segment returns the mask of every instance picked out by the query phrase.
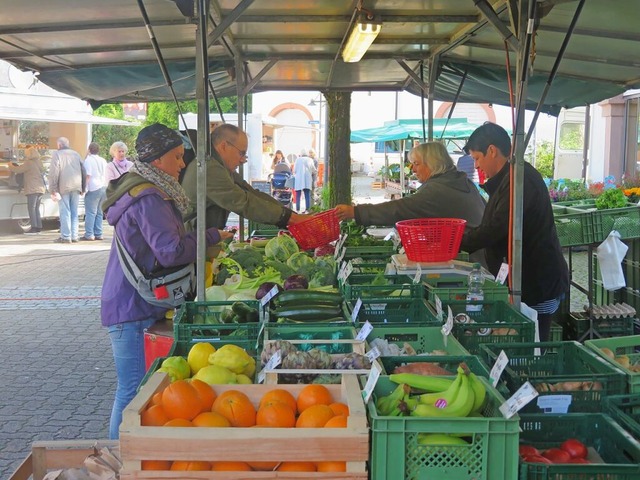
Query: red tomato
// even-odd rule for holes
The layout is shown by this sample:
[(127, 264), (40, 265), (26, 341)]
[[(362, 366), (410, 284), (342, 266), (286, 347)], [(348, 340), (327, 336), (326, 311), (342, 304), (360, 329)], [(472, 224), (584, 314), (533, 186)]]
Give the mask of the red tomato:
[(567, 463), (572, 459), (568, 452), (557, 448), (552, 448), (548, 449), (542, 453), (542, 456), (550, 460), (554, 463)]
[(522, 456), (532, 456), (530, 455), (540, 456), (540, 454), (539, 450), (532, 446), (526, 445), (520, 445), (519, 448), (519, 455)]
[(575, 457), (577, 458), (573, 458), (567, 463), (576, 464), (588, 464), (592, 463), (583, 458)]
[(542, 456), (538, 455), (527, 455), (522, 458), (523, 462), (534, 463), (552, 464), (553, 462), (550, 460)]
[(568, 453), (573, 458), (586, 458), (588, 453), (587, 448), (583, 443), (576, 439), (569, 439), (561, 444), (560, 448)]

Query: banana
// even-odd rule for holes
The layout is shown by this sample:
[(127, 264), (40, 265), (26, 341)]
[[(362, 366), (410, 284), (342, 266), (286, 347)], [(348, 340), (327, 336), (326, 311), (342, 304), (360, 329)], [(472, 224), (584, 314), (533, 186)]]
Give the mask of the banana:
[(388, 395), (383, 397), (379, 397), (376, 402), (376, 407), (379, 414), (385, 416), (390, 415), (395, 409), (399, 407), (400, 402), (403, 400), (404, 396), (408, 394), (410, 390), (409, 386), (405, 384), (401, 384), (396, 387), (392, 393)]
[(475, 397), (473, 390), (470, 385), (468, 371), (462, 374), (462, 380), (459, 392), (453, 402), (443, 408), (438, 408), (432, 405), (421, 403), (415, 408), (411, 415), (419, 417), (440, 418), (465, 417), (470, 414), (474, 404)]
[(470, 384), (475, 396), (474, 403), (473, 407), (471, 411), (474, 412), (480, 412), (485, 403), (486, 395), (486, 389), (484, 385), (480, 380), (472, 371), (469, 375)]
[(455, 379), (449, 388), (443, 392), (429, 393), (420, 395), (419, 399), (421, 403), (429, 405), (435, 405), (437, 400), (443, 400), (445, 405), (450, 405), (456, 398), (461, 386), (463, 373), (461, 368), (458, 373)]
[(406, 384), (413, 388), (424, 390), (430, 392), (442, 392), (448, 389), (454, 381), (448, 378), (422, 375), (409, 373), (402, 373), (400, 374), (393, 374), (388, 377), (393, 382), (399, 384)]
[(404, 415), (409, 415), (416, 407), (419, 403), (419, 399), (415, 396), (405, 395), (403, 399), (400, 403), (400, 409)]
[(431, 434), (423, 433), (419, 433), (417, 437), (417, 443), (421, 445), (469, 445), (469, 443), (460, 437), (447, 434), (439, 434), (435, 433)]

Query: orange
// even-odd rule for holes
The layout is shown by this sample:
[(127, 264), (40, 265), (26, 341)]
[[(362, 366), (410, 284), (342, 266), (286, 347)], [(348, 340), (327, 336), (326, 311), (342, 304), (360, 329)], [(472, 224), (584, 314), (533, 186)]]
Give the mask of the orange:
[(178, 418), (182, 418), (187, 420), (191, 420), (197, 416), (202, 410), (202, 401), (197, 389), (189, 382), (185, 380), (177, 380), (166, 387), (162, 393), (162, 406), (170, 419)]
[(318, 405), (320, 404), (328, 406), (334, 402), (333, 398), (329, 390), (324, 385), (316, 384), (312, 384), (304, 387), (297, 396), (297, 409), (300, 414), (306, 409), (314, 405)]
[(252, 468), (247, 463), (238, 461), (221, 461), (219, 462), (213, 462), (211, 465), (211, 471), (252, 471)]
[(232, 426), (237, 427), (250, 427), (256, 425), (256, 409), (246, 394), (237, 390), (228, 390), (219, 395), (214, 402), (212, 407), (212, 411), (220, 414), (228, 419)]
[(156, 392), (152, 397), (150, 404), (150, 406), (153, 405), (160, 405), (162, 402), (162, 392)]
[(193, 387), (197, 390), (199, 395), (202, 402), (202, 408), (201, 412), (210, 411), (213, 404), (217, 396), (215, 390), (207, 383), (197, 379), (191, 379), (190, 382)]
[(250, 467), (254, 470), (259, 471), (272, 471), (278, 466), (280, 462), (276, 461), (277, 462), (270, 462), (266, 461), (264, 462), (247, 462)]
[(335, 415), (340, 415), (349, 416), (349, 408), (346, 404), (339, 402), (335, 402), (329, 405), (332, 410), (333, 410)]
[(311, 462), (283, 462), (278, 466), (277, 471), (300, 472), (316, 472), (317, 470), (315, 464)]
[(171, 466), (172, 466), (172, 462), (167, 460), (141, 460), (141, 470), (170, 470)]
[(192, 422), (194, 426), (199, 427), (230, 427), (231, 425), (228, 419), (220, 414), (215, 412), (203, 412), (194, 418)]
[(152, 405), (152, 406), (143, 411), (141, 415), (141, 426), (161, 426), (165, 424), (170, 419), (164, 409), (161, 405)]
[(334, 415), (330, 407), (326, 405), (312, 405), (301, 413), (298, 418), (295, 426), (299, 428), (322, 428)]
[(170, 470), (175, 471), (206, 471), (211, 469), (210, 463), (205, 461), (174, 461), (170, 469)]
[(337, 415), (335, 416), (329, 420), (327, 422), (324, 426), (326, 428), (346, 428), (347, 426), (347, 417), (343, 415)]
[(318, 472), (346, 472), (346, 462), (334, 461), (328, 461), (326, 462), (317, 462), (316, 466)]
[(256, 416), (256, 425), (267, 427), (281, 427), (290, 428), (295, 426), (296, 420), (295, 411), (291, 409), (290, 405), (279, 401), (270, 401), (261, 404)]
[(291, 407), (294, 412), (297, 412), (297, 405), (295, 397), (288, 391), (283, 389), (274, 389), (269, 391), (264, 394), (260, 401), (260, 406), (267, 402), (274, 401), (274, 400), (286, 403)]
[(192, 422), (188, 420), (177, 418), (178, 419), (173, 419), (169, 421), (164, 424), (165, 427), (192, 427), (194, 426)]

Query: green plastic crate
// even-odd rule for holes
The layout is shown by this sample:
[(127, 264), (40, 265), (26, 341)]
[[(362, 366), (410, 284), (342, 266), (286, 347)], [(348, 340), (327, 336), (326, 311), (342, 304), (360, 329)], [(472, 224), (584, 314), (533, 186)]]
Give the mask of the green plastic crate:
[(224, 301), (220, 302), (187, 302), (180, 307), (174, 319), (174, 340), (181, 342), (188, 342), (207, 341), (216, 346), (228, 343), (234, 343), (246, 349), (255, 349), (257, 344), (260, 325), (263, 319), (262, 309), (258, 301), (242, 301), (247, 305), (257, 309), (259, 313), (259, 322), (231, 324), (217, 324), (223, 311), (232, 307), (233, 301)]
[(443, 336), (441, 332), (441, 327), (427, 327), (415, 325), (398, 326), (384, 325), (374, 325), (373, 329), (366, 339), (370, 343), (375, 339), (381, 339), (402, 347), (404, 343), (408, 344), (419, 354), (428, 354), (436, 350), (441, 352), (445, 352), (450, 355), (469, 355), (469, 353), (454, 337), (450, 336), (446, 339), (446, 344)]
[[(408, 479), (495, 480), (517, 479), (518, 461), (519, 415), (506, 420), (498, 410), (504, 399), (500, 393), (481, 377), (487, 389), (487, 400), (483, 412), (484, 417), (444, 418), (396, 417), (378, 415), (374, 404), (376, 397), (388, 394), (397, 386), (385, 376), (381, 376), (376, 384), (372, 398), (367, 405), (371, 433), (370, 480)], [(418, 433), (439, 433), (466, 434), (471, 437), (471, 444), (444, 447), (421, 445), (417, 443)]]
[(549, 337), (549, 341), (552, 342), (559, 342), (563, 340), (563, 327), (557, 323), (556, 322), (552, 322), (551, 324)]
[(626, 375), (628, 383), (628, 392), (632, 394), (640, 394), (640, 372), (635, 372), (621, 365), (617, 362), (604, 354), (601, 349), (608, 348), (613, 352), (615, 356), (626, 355), (629, 359), (631, 365), (640, 364), (640, 335), (633, 335), (622, 337), (597, 339), (585, 341), (585, 346), (593, 351), (597, 355), (613, 366), (623, 371)]
[[(361, 325), (368, 321), (371, 325), (388, 324), (407, 324), (416, 323), (427, 325), (441, 325), (433, 315), (431, 315), (424, 299), (394, 297), (394, 298), (379, 299), (361, 298), (362, 302), (360, 309), (359, 308), (356, 324)], [(347, 317), (351, 319), (356, 300), (347, 302)]]
[(267, 231), (277, 232), (281, 229), (275, 225), (268, 224), (256, 222), (249, 220), (248, 223), (248, 229), (247, 227), (248, 232), (252, 232), (257, 230), (266, 232)]
[[(264, 344), (276, 340), (286, 340), (294, 343), (298, 350), (307, 351), (313, 348), (318, 348), (326, 351), (331, 354), (339, 354), (350, 353), (354, 351), (354, 340), (356, 336), (356, 332), (354, 326), (341, 326), (327, 325), (307, 324), (304, 329), (289, 325), (283, 324), (267, 324), (264, 331)], [(364, 351), (364, 341), (360, 345), (360, 350)]]
[[(571, 341), (567, 342), (556, 342), (526, 343), (518, 345), (508, 344), (483, 345), (482, 356), (487, 365), (493, 365), (503, 349), (510, 361), (501, 376), (512, 395), (528, 380), (535, 386), (540, 383), (555, 384), (559, 382), (598, 382), (602, 385), (600, 390), (538, 393), (540, 398), (551, 395), (571, 395), (572, 401), (569, 407), (569, 412), (602, 412), (604, 396), (626, 393), (626, 380), (624, 374), (618, 369), (601, 360), (591, 351), (579, 343)], [(520, 412), (537, 413), (544, 413), (535, 400), (525, 406)], [(536, 355), (536, 348), (541, 348), (541, 355)]]
[(554, 221), (559, 241), (561, 246), (566, 247), (571, 246), (586, 245), (594, 242), (593, 217), (591, 212), (581, 211), (577, 211), (573, 208), (558, 206), (553, 209)]
[(520, 442), (524, 445), (530, 445), (541, 450), (558, 446), (567, 439), (575, 438), (594, 449), (606, 464), (559, 464), (521, 463), (519, 480), (636, 480), (640, 478), (640, 444), (623, 430), (623, 428), (607, 415), (594, 413), (590, 414), (581, 413), (564, 415), (546, 414), (520, 414), (521, 426)]
[[(447, 306), (451, 307), (454, 316), (460, 313), (466, 313), (475, 322), (468, 324), (454, 323), (452, 334), (471, 354), (480, 355), (480, 346), (489, 343), (521, 343), (534, 341), (535, 326), (533, 322), (516, 310), (510, 304), (501, 301), (489, 302), (484, 301), (482, 305), (482, 312), (466, 312), (466, 302), (457, 302), (443, 303), (443, 309), (446, 316)], [(491, 329), (491, 333), (487, 335), (482, 334), (485, 329)]]
[(614, 230), (618, 231), (622, 239), (630, 239), (640, 237), (640, 207), (635, 205), (622, 208), (599, 210), (592, 212), (593, 220), (594, 242), (603, 242), (610, 232)]
[(343, 259), (346, 260), (359, 257), (372, 260), (373, 259), (384, 260), (389, 261), (391, 256), (397, 252), (397, 248), (391, 244), (387, 245), (357, 246), (344, 246), (345, 251)]
[(340, 290), (346, 300), (353, 300), (371, 298), (379, 300), (393, 299), (398, 297), (416, 299), (422, 299), (424, 296), (424, 286), (420, 283), (413, 283), (408, 277), (402, 276), (385, 276), (389, 284), (383, 285), (369, 285), (377, 275), (365, 274), (352, 274), (343, 282), (339, 282)]
[[(435, 299), (436, 295), (442, 302), (448, 302), (452, 301), (459, 302), (465, 302), (468, 291), (468, 278), (460, 275), (452, 276), (443, 275), (438, 278), (433, 278), (423, 275), (422, 280), (426, 290), (426, 298), (431, 302), (435, 304)], [(501, 301), (508, 302), (509, 298), (509, 294), (508, 287), (491, 280), (485, 280), (483, 287), (484, 301)]]
[[(388, 262), (387, 260), (374, 260), (363, 258), (363, 261), (355, 263), (352, 261), (353, 270), (352, 273), (357, 275), (361, 274), (368, 275), (374, 275), (385, 272), (387, 268)], [(340, 267), (336, 264), (336, 270)]]
[(627, 431), (637, 439), (640, 439), (640, 395), (635, 394), (629, 395), (618, 395), (605, 398), (605, 413), (609, 415)]
[[(596, 336), (605, 337), (615, 337), (632, 335), (633, 331), (634, 317), (616, 317), (618, 318), (593, 319), (593, 326)], [(566, 337), (571, 340), (582, 341), (589, 330), (589, 316), (584, 312), (571, 312), (568, 317), (565, 326)]]

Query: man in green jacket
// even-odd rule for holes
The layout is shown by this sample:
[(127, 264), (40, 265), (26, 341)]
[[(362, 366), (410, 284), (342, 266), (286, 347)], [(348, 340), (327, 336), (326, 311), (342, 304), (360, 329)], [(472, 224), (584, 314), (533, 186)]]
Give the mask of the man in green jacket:
[[(206, 195), (207, 199), (206, 214), (206, 227), (225, 228), (230, 211), (256, 222), (275, 225), (285, 229), (289, 223), (297, 223), (307, 217), (297, 214), (269, 195), (255, 189), (237, 172), (237, 168), (247, 161), (248, 138), (246, 134), (236, 126), (229, 124), (222, 124), (211, 133), (212, 157), (207, 164)], [(187, 168), (182, 183), (194, 210), (185, 218), (188, 223), (195, 224), (197, 183), (197, 162), (193, 161)]]

